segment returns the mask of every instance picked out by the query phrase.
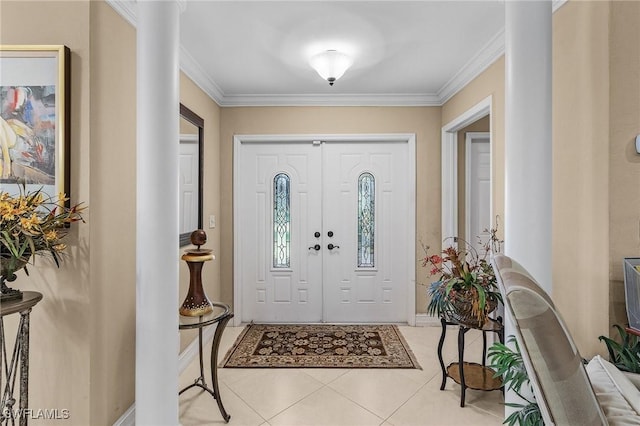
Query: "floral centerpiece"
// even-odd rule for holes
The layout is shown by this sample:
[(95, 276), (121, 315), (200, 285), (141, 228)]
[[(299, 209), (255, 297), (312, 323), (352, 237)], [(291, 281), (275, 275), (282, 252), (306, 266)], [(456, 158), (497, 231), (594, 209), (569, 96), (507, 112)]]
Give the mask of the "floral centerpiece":
[(62, 253), (67, 246), (62, 242), (68, 231), (70, 222), (84, 221), (81, 214), (85, 207), (79, 204), (66, 208), (64, 204), (69, 199), (62, 193), (56, 198), (50, 197), (40, 189), (32, 192), (26, 192), (25, 185), (20, 185), (20, 192), (17, 196), (0, 190), (0, 278), (2, 298), (4, 300), (21, 297), (21, 292), (8, 288), (5, 282), (13, 282), (16, 278), (16, 272), (23, 269), (28, 276), (27, 264), (34, 255), (50, 255), (58, 268)]
[[(491, 253), (500, 251), (502, 241), (497, 236), (497, 229), (485, 230), (491, 236), (478, 251), (466, 241), (459, 238), (449, 238), (444, 241), (451, 240), (452, 245), (444, 249), (441, 255), (435, 254), (426, 256), (423, 260), (423, 266), (430, 267), (430, 276), (438, 276), (437, 281), (431, 283), (427, 292), (431, 298), (426, 311), (431, 315), (437, 315), (446, 319), (473, 326), (482, 326), (486, 321), (488, 316), (502, 300), (501, 295), (498, 289), (495, 274), (488, 258)], [(428, 254), (428, 246), (424, 249)]]

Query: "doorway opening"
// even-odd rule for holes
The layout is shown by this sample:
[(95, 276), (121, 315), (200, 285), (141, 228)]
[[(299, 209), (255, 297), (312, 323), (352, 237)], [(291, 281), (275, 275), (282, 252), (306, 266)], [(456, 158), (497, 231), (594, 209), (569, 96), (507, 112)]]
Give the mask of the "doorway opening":
[[(490, 96), (442, 127), (442, 238), (453, 237), (461, 237), (477, 248), (478, 239), (487, 238), (483, 231), (491, 228), (493, 211), (491, 127), (492, 129), (491, 112), (492, 97)], [(452, 241), (446, 241), (442, 245), (448, 245)]]

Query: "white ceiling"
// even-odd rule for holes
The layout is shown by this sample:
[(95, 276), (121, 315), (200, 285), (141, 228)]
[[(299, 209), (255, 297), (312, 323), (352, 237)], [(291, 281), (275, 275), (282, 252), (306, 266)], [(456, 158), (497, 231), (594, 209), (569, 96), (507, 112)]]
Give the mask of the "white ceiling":
[[(180, 18), (181, 69), (220, 105), (440, 105), (504, 53), (504, 1), (256, 1), (187, 0), (185, 9)], [(331, 87), (307, 64), (311, 55), (327, 49), (341, 50), (353, 57), (354, 65)], [(114, 9), (135, 25), (135, 1), (108, 0)]]

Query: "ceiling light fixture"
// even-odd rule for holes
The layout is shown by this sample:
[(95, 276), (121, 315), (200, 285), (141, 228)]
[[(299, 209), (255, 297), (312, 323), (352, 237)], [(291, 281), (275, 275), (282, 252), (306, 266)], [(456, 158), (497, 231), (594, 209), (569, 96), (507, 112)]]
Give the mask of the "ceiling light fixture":
[(341, 77), (352, 64), (352, 59), (345, 54), (336, 50), (327, 50), (314, 56), (310, 60), (310, 64), (322, 78), (328, 81), (330, 86), (333, 86), (334, 82)]

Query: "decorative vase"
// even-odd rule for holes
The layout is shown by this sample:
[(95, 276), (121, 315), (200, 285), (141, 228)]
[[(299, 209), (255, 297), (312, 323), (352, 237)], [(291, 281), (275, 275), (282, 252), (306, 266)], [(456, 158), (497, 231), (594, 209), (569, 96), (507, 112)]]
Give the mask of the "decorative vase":
[(207, 297), (202, 286), (202, 269), (204, 262), (212, 260), (214, 257), (210, 249), (201, 249), (200, 246), (206, 242), (206, 233), (202, 230), (196, 230), (191, 235), (191, 240), (192, 244), (196, 245), (197, 249), (191, 249), (186, 251), (181, 258), (186, 261), (190, 271), (190, 281), (188, 293), (182, 305), (179, 310), (180, 315), (193, 317), (204, 315), (213, 311), (213, 306)]
[(3, 301), (22, 299), (23, 294), (20, 290), (9, 288), (6, 284), (6, 282), (13, 282), (17, 277), (15, 272), (25, 267), (29, 259), (30, 258), (18, 258), (11, 256), (2, 255), (0, 258), (0, 300)]
[(474, 303), (472, 298), (464, 294), (456, 293), (455, 296), (450, 298), (450, 302), (453, 307), (452, 311), (448, 313), (450, 317), (460, 324), (469, 326), (475, 328), (481, 328), (487, 320), (488, 315), (496, 309), (498, 304), (494, 299), (487, 299), (485, 303), (485, 308), (479, 319), (477, 314), (473, 312), (473, 307)]

